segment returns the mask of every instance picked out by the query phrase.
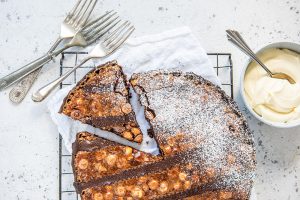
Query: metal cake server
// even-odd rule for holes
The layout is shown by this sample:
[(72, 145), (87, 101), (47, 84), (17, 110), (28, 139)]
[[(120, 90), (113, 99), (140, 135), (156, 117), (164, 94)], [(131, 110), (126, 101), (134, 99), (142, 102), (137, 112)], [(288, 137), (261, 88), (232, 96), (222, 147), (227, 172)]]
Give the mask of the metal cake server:
[[(88, 19), (93, 11), (98, 0), (78, 0), (74, 7), (72, 9), (67, 15), (61, 25), (60, 35), (58, 37), (47, 53), (48, 54), (56, 49), (57, 47), (64, 39), (71, 38), (75, 35), (76, 31), (83, 27), (87, 23)], [(35, 81), (37, 77), (40, 72), (41, 68), (33, 72), (32, 72), (21, 80), (21, 81), (17, 83), (15, 87), (10, 91), (9, 96), (10, 100), (15, 103), (19, 103), (23, 100)]]
[(88, 60), (98, 58), (103, 58), (108, 56), (116, 51), (127, 39), (132, 33), (133, 32), (135, 28), (127, 21), (115, 29), (106, 34), (102, 40), (101, 38), (101, 40), (81, 63), (75, 66), (70, 70), (61, 76), (57, 79), (41, 88), (36, 92), (32, 95), (32, 100), (36, 102), (40, 102), (46, 98), (51, 92), (55, 87), (56, 87), (72, 73), (78, 68), (88, 61)]

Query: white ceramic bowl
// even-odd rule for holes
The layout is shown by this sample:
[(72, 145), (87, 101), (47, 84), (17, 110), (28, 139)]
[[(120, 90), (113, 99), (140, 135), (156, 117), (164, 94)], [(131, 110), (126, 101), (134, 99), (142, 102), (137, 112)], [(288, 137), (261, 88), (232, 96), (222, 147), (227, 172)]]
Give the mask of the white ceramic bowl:
[[(300, 120), (296, 120), (292, 122), (289, 123), (275, 122), (267, 120), (260, 116), (253, 110), (246, 97), (244, 89), (244, 79), (245, 73), (249, 65), (252, 60), (250, 58), (242, 70), (242, 72), (240, 82), (240, 90), (242, 98), (247, 108), (250, 112), (253, 115), (259, 120), (266, 124), (267, 124), (274, 127), (285, 128), (289, 128), (293, 127), (298, 126), (300, 125)], [(300, 45), (295, 43), (285, 42), (280, 42), (276, 43), (273, 43), (262, 48), (257, 52), (257, 54), (262, 52), (270, 48), (275, 48), (288, 49), (299, 53), (300, 55)]]

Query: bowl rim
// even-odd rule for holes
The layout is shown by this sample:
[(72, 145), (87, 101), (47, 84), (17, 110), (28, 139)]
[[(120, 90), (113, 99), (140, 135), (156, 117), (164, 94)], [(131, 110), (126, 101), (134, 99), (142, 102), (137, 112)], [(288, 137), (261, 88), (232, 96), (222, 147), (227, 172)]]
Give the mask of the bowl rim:
[[(256, 113), (249, 104), (245, 94), (244, 87), (244, 79), (246, 71), (248, 67), (252, 60), (249, 58), (243, 66), (240, 78), (240, 93), (242, 97), (242, 99), (245, 105), (251, 114), (260, 121), (268, 125), (279, 128), (290, 128), (298, 126), (300, 126), (300, 120), (295, 120), (295, 121), (291, 123), (275, 122), (270, 121), (265, 119)], [(300, 44), (292, 42), (274, 42), (276, 43), (271, 43), (265, 46), (264, 46), (254, 53), (258, 54), (268, 49), (275, 48), (292, 50), (300, 54)]]

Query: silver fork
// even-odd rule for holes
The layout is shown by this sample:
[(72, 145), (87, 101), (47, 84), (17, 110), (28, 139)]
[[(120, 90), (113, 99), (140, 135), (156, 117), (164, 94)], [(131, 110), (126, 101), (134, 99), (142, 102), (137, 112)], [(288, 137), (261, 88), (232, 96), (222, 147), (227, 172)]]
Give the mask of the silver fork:
[[(75, 35), (76, 31), (83, 27), (86, 23), (92, 12), (98, 0), (78, 0), (74, 7), (72, 9), (67, 15), (61, 25), (60, 33), (57, 39), (53, 44), (47, 53), (47, 54), (51, 52), (56, 49), (59, 44), (65, 39), (73, 37)], [(10, 92), (9, 95), (10, 100), (15, 103), (20, 103), (24, 98), (33, 84), (39, 73), (41, 68), (37, 70), (24, 77), (20, 82), (19, 81), (16, 85)]]
[(101, 40), (81, 63), (73, 67), (73, 68), (57, 79), (41, 88), (36, 92), (32, 95), (32, 100), (36, 102), (40, 102), (46, 98), (51, 92), (55, 87), (56, 87), (72, 73), (78, 68), (88, 61), (88, 60), (98, 58), (103, 58), (108, 56), (116, 51), (127, 39), (132, 33), (133, 32), (135, 28), (129, 23), (131, 22), (126, 21), (114, 30), (104, 36), (103, 40)]
[(41, 57), (29, 64), (0, 79), (0, 90), (12, 84), (26, 76), (32, 72), (40, 68), (46, 63), (53, 57), (58, 55), (63, 51), (71, 47), (76, 46), (86, 47), (104, 34), (111, 28), (116, 25), (119, 21), (117, 21), (118, 17), (114, 11), (112, 14), (102, 16), (91, 22), (82, 28), (78, 30), (70, 42), (65, 45), (59, 49), (49, 53)]

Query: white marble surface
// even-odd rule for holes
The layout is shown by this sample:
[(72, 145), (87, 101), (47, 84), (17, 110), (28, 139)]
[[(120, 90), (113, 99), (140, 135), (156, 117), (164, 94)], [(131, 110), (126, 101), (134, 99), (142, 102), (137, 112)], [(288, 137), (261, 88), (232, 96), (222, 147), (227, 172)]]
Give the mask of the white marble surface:
[[(276, 129), (260, 123), (247, 113), (240, 99), (238, 86), (240, 70), (246, 61), (246, 57), (226, 41), (225, 32), (226, 28), (234, 28), (241, 31), (253, 49), (257, 50), (264, 45), (272, 42), (285, 41), (300, 42), (300, 0), (294, 0), (274, 1), (276, 0), (245, 1), (221, 0), (211, 1), (189, 0), (185, 1), (179, 0), (117, 0), (113, 1), (105, 0), (99, 0), (96, 11), (101, 12), (111, 9), (117, 10), (123, 18), (129, 19), (136, 27), (136, 36), (154, 33), (184, 25), (190, 27), (208, 52), (232, 52), (234, 67), (235, 98), (239, 103), (241, 109), (247, 114), (249, 122), (254, 133), (257, 146), (257, 157), (258, 161), (257, 178), (255, 185), (258, 199), (295, 200), (300, 199), (300, 128), (285, 130)], [(58, 199), (58, 134), (46, 111), (45, 103), (34, 104), (28, 96), (21, 105), (16, 106), (8, 101), (8, 90), (0, 92), (0, 159), (0, 199), (52, 199)], [(64, 18), (66, 11), (72, 7), (74, 1), (48, 0), (0, 0), (0, 76), (4, 75), (45, 52), (55, 38), (59, 29), (59, 22)], [(58, 76), (58, 63), (53, 63), (46, 66), (34, 87), (34, 89)]]

